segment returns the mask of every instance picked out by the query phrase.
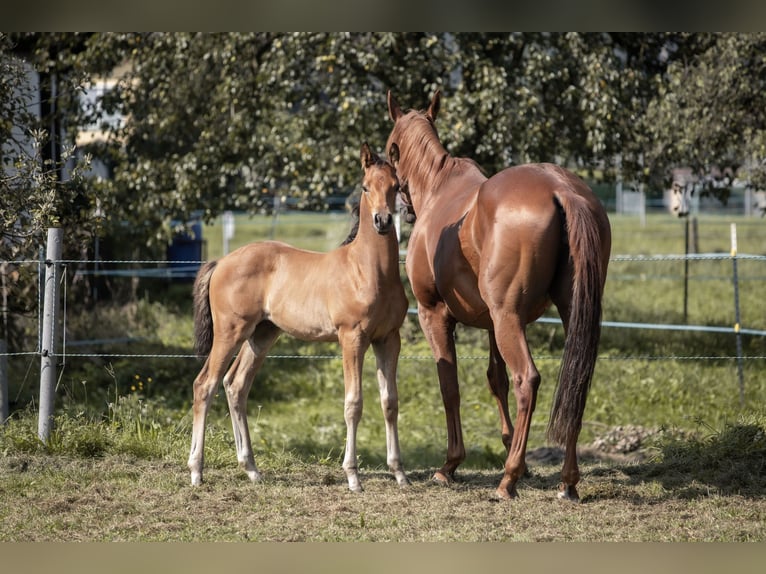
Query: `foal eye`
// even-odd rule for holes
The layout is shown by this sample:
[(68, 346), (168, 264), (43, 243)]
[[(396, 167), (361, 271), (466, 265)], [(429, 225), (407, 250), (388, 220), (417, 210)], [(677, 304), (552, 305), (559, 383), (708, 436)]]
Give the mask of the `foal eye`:
[(363, 192), (367, 193), (369, 190), (367, 186), (365, 185), (363, 185), (362, 188)]

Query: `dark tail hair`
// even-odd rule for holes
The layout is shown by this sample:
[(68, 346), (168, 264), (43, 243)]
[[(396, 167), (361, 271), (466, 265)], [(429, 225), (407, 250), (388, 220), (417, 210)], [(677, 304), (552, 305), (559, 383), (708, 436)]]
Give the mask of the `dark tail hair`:
[(607, 269), (602, 252), (602, 242), (607, 240), (611, 244), (608, 219), (606, 223), (607, 234), (605, 238), (601, 233), (603, 227), (598, 215), (582, 197), (573, 193), (556, 194), (564, 212), (571, 260), (573, 264), (573, 294), (567, 331), (557, 388), (554, 398), (547, 433), (549, 440), (564, 445), (568, 438), (579, 433), (597, 357), (601, 328), (602, 298)]
[(213, 341), (213, 330), (212, 317), (209, 300), (209, 283), (213, 272), (217, 264), (217, 261), (210, 261), (203, 265), (198, 272), (193, 287), (194, 325), (195, 350), (199, 358), (203, 358), (208, 355), (212, 347)]

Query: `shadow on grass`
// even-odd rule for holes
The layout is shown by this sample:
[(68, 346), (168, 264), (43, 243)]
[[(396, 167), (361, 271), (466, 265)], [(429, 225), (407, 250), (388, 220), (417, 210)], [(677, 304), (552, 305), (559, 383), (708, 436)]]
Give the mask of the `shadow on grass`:
[(646, 481), (658, 481), (670, 496), (677, 498), (695, 498), (711, 494), (734, 495), (755, 498), (766, 496), (766, 436), (762, 427), (755, 424), (734, 424), (702, 440), (688, 440), (673, 438), (660, 446), (660, 455), (653, 461), (625, 467), (624, 471), (630, 478), (631, 485)]

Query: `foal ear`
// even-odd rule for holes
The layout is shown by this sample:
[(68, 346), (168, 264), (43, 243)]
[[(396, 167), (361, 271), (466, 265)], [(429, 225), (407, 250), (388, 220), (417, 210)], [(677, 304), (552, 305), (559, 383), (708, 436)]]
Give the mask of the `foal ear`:
[(375, 163), (378, 157), (372, 151), (367, 142), (363, 142), (361, 149), (361, 164), (363, 169), (367, 169), (367, 168)]
[(432, 122), (435, 122), (437, 116), (440, 109), (440, 99), (441, 97), (439, 88), (435, 92), (427, 110), (426, 114)]
[(402, 111), (397, 102), (390, 89), (389, 89), (387, 93), (387, 99), (389, 116), (392, 121), (396, 122), (397, 119), (403, 115)]

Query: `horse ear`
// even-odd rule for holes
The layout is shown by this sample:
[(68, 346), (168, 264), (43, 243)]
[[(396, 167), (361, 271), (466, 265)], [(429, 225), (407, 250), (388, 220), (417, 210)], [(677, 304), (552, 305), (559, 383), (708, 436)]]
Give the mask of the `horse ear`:
[(363, 169), (367, 169), (371, 164), (375, 163), (376, 157), (370, 148), (367, 142), (363, 142), (361, 149), (361, 164)]
[(392, 121), (396, 122), (397, 119), (403, 115), (402, 111), (397, 102), (390, 89), (387, 94), (387, 99), (389, 116)]
[(400, 157), (400, 153), (397, 143), (392, 143), (388, 154), (390, 163), (396, 168), (398, 164)]
[(434, 94), (426, 114), (432, 122), (435, 122), (437, 116), (440, 109), (440, 99), (441, 97), (439, 88), (437, 89)]

